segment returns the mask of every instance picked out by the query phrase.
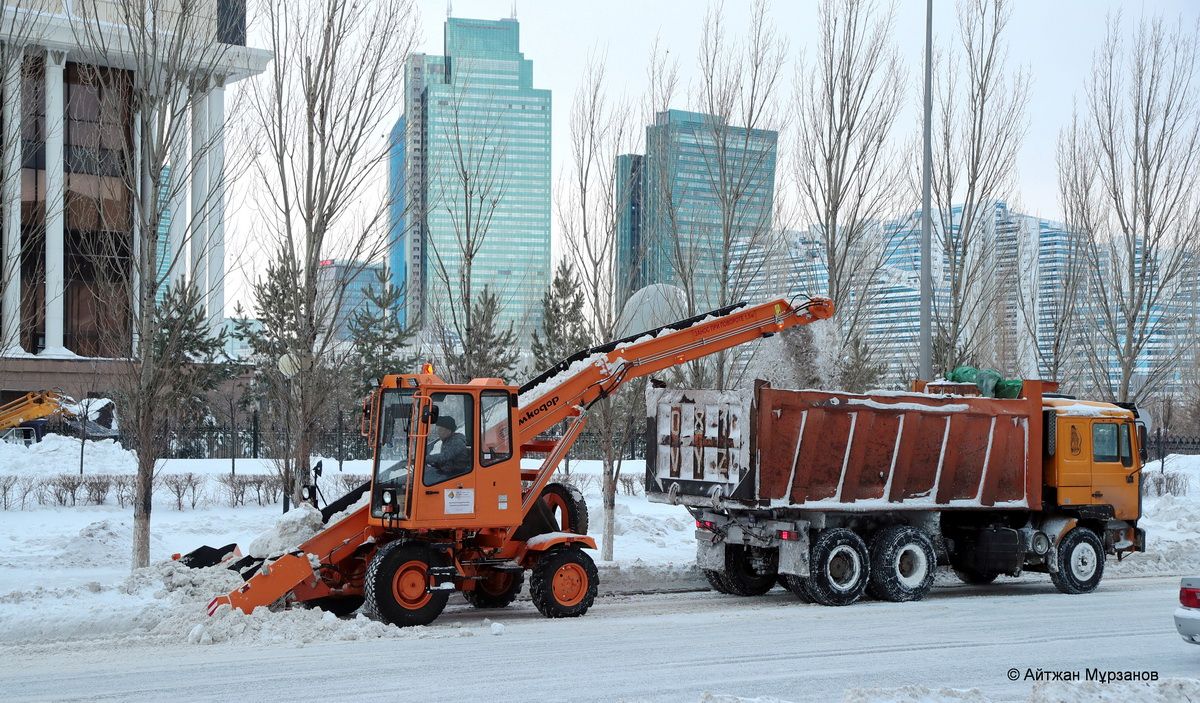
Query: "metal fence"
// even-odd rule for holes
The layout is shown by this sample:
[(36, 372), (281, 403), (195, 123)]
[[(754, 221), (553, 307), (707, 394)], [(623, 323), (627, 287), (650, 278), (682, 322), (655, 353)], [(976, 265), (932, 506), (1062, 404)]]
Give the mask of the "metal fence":
[(1174, 454), (1196, 455), (1200, 453), (1200, 436), (1175, 436), (1163, 431), (1161, 427), (1155, 429), (1154, 433), (1148, 438), (1148, 453), (1152, 458), (1160, 459), (1164, 456)]
[[(167, 454), (162, 458), (179, 459), (196, 459), (265, 458), (273, 455), (271, 448), (285, 444), (290, 434), (275, 428), (261, 428), (257, 422), (252, 421), (246, 426), (211, 426), (171, 428), (166, 439)], [(340, 429), (321, 431), (312, 435), (314, 455), (345, 461), (371, 459), (373, 455), (367, 439), (360, 435), (357, 426), (345, 422)], [(585, 432), (578, 437), (569, 455), (572, 459), (597, 460), (602, 458), (600, 436)], [(645, 455), (645, 439), (642, 433), (635, 433), (623, 453), (625, 459), (642, 459)], [(118, 439), (127, 448), (136, 449), (135, 437), (122, 433)]]

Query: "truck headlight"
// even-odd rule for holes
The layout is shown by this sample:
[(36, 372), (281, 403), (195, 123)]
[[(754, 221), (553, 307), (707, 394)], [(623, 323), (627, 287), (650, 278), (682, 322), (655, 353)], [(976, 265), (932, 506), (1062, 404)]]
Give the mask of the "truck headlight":
[(1049, 537), (1044, 533), (1039, 531), (1034, 533), (1031, 542), (1031, 546), (1035, 554), (1039, 555), (1045, 555), (1049, 550), (1051, 545)]

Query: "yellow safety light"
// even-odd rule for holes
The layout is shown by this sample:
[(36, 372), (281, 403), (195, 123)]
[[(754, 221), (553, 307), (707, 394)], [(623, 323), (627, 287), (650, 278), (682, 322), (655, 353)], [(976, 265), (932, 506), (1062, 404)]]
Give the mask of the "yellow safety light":
[(432, 363), (424, 363), (421, 369), (421, 373), (427, 375), (434, 375), (434, 368)]

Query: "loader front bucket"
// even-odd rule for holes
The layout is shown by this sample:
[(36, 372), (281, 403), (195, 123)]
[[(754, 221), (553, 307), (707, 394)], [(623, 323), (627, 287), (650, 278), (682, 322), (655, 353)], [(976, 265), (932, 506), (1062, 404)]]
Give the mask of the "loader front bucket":
[(316, 579), (311, 563), (303, 551), (298, 551), (281, 556), (269, 564), (265, 563), (259, 568), (257, 573), (242, 586), (226, 595), (214, 598), (208, 605), (208, 615), (213, 615), (221, 605), (226, 604), (249, 615), (257, 607), (271, 605), (285, 596), (300, 583)]

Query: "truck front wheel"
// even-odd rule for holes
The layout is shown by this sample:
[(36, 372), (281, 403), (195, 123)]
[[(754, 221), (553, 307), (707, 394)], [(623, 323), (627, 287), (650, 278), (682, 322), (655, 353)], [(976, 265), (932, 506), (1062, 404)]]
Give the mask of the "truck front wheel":
[(924, 598), (932, 587), (937, 561), (932, 541), (921, 530), (908, 526), (898, 525), (886, 528), (877, 533), (871, 542), (870, 553), (871, 558), (868, 591), (874, 598), (895, 602), (915, 601)]
[(1057, 545), (1058, 572), (1051, 571), (1050, 575), (1053, 583), (1060, 592), (1068, 594), (1077, 594), (1088, 593), (1095, 590), (1101, 580), (1104, 568), (1105, 554), (1102, 542), (1095, 532), (1084, 527), (1075, 527)]
[(858, 600), (866, 589), (870, 574), (869, 554), (864, 542), (854, 531), (844, 528), (828, 528), (819, 533), (810, 550), (810, 575), (804, 582), (805, 591), (812, 601), (821, 605), (836, 606), (848, 605)]

